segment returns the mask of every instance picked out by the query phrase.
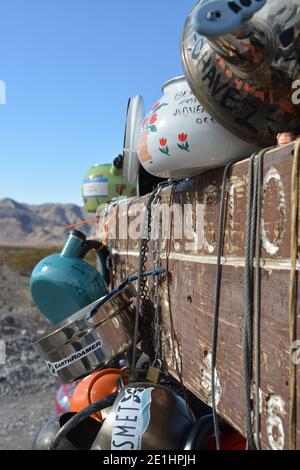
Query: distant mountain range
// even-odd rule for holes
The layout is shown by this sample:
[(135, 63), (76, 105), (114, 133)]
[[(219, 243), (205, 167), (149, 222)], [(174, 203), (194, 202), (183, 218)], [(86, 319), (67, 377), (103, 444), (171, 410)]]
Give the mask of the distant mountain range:
[[(76, 223), (93, 218), (91, 214), (87, 214), (84, 209), (76, 205), (70, 204), (50, 204), (32, 205), (19, 203), (14, 200), (9, 198), (0, 200), (0, 245), (41, 246), (59, 246), (65, 241), (67, 232), (64, 227)], [(93, 228), (93, 224), (77, 228), (87, 234), (92, 233)]]

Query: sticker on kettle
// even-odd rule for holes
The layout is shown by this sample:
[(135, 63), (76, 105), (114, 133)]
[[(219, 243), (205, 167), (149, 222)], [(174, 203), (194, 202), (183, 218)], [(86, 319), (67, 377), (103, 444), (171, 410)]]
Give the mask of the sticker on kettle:
[(98, 197), (99, 198), (104, 197), (108, 197), (109, 191), (109, 182), (108, 178), (104, 177), (100, 177), (98, 178), (88, 179), (84, 181), (83, 186), (83, 197), (88, 198)]
[(153, 387), (148, 388), (126, 388), (124, 397), (119, 402), (116, 412), (116, 416), (113, 424), (111, 446), (111, 450), (141, 450), (141, 446), (142, 436), (148, 428), (150, 421), (150, 408), (152, 400), (151, 395)]
[(55, 362), (51, 362), (47, 361), (46, 363), (49, 370), (52, 375), (56, 376), (58, 375), (58, 371), (72, 364), (77, 361), (82, 359), (91, 353), (101, 348), (102, 344), (100, 340), (99, 340), (82, 349), (59, 361)]

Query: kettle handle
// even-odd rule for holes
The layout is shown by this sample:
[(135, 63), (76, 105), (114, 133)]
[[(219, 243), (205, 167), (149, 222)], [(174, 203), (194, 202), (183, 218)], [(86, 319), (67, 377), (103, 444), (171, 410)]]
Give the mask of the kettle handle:
[(87, 254), (87, 253), (93, 249), (95, 250), (99, 261), (100, 267), (99, 271), (102, 276), (105, 280), (106, 284), (109, 285), (110, 281), (110, 276), (109, 272), (107, 268), (107, 260), (109, 256), (109, 251), (108, 249), (103, 243), (96, 240), (87, 240), (87, 241), (83, 243), (79, 256), (80, 258), (84, 258)]
[[(91, 312), (87, 314), (86, 319), (89, 319), (93, 317), (100, 307), (113, 297), (115, 295), (120, 292), (130, 283), (135, 281), (139, 278), (138, 274), (133, 274), (135, 275), (128, 276), (121, 284), (99, 300), (99, 304), (98, 302), (93, 308)], [(142, 277), (157, 276), (158, 276), (166, 272), (166, 269), (161, 267), (162, 268), (157, 268), (147, 272), (142, 272)]]
[(86, 240), (82, 245), (81, 252), (80, 250), (79, 256), (80, 258), (84, 258), (87, 254), (87, 253), (93, 249), (94, 249), (97, 251), (101, 249), (103, 245), (102, 244), (102, 243), (96, 240)]

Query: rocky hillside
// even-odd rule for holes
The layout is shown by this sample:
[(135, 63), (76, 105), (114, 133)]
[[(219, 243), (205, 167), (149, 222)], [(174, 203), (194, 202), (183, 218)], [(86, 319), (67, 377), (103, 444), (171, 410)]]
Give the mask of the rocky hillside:
[[(66, 234), (65, 226), (77, 223), (91, 218), (90, 214), (86, 214), (84, 210), (80, 207), (72, 204), (53, 204), (31, 205), (19, 203), (9, 198), (0, 200), (0, 245), (42, 246), (55, 246), (60, 245), (65, 240)], [(89, 225), (79, 229), (86, 233), (90, 232), (93, 227)]]

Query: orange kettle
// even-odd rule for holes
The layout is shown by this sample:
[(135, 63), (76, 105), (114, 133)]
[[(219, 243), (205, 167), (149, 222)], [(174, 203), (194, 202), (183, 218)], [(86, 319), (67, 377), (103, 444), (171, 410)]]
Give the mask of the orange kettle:
[[(116, 369), (111, 368), (96, 372), (95, 372), (86, 377), (78, 383), (70, 399), (70, 412), (78, 412), (95, 402), (103, 399), (117, 391), (117, 383), (124, 369)], [(100, 411), (91, 416), (98, 421), (102, 421), (102, 415)]]

